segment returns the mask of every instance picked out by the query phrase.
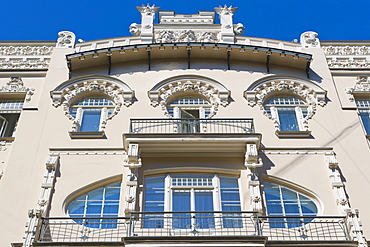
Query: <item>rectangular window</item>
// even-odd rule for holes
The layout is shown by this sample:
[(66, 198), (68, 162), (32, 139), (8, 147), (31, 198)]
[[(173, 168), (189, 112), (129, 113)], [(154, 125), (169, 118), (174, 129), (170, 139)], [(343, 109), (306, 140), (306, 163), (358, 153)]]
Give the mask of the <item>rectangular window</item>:
[(0, 137), (13, 137), (15, 132), (19, 117), (20, 117), (20, 113), (23, 106), (23, 100), (0, 100)]
[(279, 118), (280, 128), (281, 131), (299, 131), (299, 127), (296, 114), (296, 111), (294, 107), (277, 107), (278, 114)]
[(87, 109), (83, 109), (81, 123), (80, 127), (80, 131), (99, 131), (101, 115), (101, 109), (99, 108), (89, 108)]
[(359, 114), (366, 133), (366, 135), (370, 135), (370, 110), (366, 109), (367, 110), (363, 110), (359, 109)]

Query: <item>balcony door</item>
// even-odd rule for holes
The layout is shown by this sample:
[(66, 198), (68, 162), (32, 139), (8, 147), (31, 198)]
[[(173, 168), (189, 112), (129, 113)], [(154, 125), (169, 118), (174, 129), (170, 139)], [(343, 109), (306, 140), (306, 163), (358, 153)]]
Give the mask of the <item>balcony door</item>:
[(192, 212), (190, 213), (173, 213), (172, 228), (175, 229), (205, 229), (214, 228), (214, 214), (211, 212), (214, 211), (213, 200), (213, 194), (212, 190), (205, 190), (190, 188), (192, 189), (176, 190), (178, 189), (172, 190), (172, 212)]

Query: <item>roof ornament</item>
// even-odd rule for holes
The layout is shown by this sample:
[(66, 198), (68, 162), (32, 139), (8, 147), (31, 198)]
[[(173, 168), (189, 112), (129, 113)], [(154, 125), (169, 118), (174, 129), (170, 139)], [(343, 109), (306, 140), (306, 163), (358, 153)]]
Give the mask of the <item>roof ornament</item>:
[(143, 5), (140, 7), (136, 7), (137, 9), (141, 14), (141, 25), (135, 25), (131, 24), (130, 28), (130, 32), (135, 35), (140, 35), (141, 41), (141, 42), (146, 43), (152, 43), (153, 41), (153, 20), (154, 22), (156, 12), (160, 9), (159, 7), (155, 7), (155, 5), (151, 6), (150, 5), (150, 4), (145, 5), (147, 6)]
[(74, 33), (69, 31), (62, 31), (58, 33), (58, 37), (56, 47), (59, 48), (74, 48), (76, 39), (76, 37)]
[[(220, 22), (221, 26), (221, 42), (226, 43), (235, 43), (235, 37), (233, 21), (233, 15), (236, 11), (239, 8), (233, 8), (232, 6), (228, 7), (226, 6), (228, 5), (224, 5), (224, 7), (221, 6), (214, 8), (215, 10), (219, 15)], [(238, 32), (241, 33), (241, 27), (239, 26)]]
[(303, 48), (320, 48), (320, 42), (318, 38), (318, 33), (312, 31), (309, 31), (302, 33), (300, 37), (300, 41)]
[(154, 6), (150, 6), (149, 2), (146, 6), (143, 3), (141, 7), (136, 7), (140, 13), (149, 15), (154, 14), (158, 11), (160, 7), (155, 7), (155, 4), (152, 5)]

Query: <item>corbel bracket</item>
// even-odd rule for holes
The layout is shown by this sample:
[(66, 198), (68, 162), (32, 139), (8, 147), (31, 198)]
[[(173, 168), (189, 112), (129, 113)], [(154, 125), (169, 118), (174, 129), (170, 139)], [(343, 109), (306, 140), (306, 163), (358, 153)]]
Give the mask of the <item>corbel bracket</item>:
[(127, 158), (124, 162), (124, 166), (127, 167), (134, 168), (138, 168), (142, 166), (142, 165), (139, 153), (139, 144), (134, 144), (132, 143), (130, 144), (129, 145)]
[(261, 167), (263, 164), (261, 158), (259, 158), (258, 153), (257, 145), (255, 144), (247, 144), (246, 147), (245, 162), (245, 166), (248, 167)]

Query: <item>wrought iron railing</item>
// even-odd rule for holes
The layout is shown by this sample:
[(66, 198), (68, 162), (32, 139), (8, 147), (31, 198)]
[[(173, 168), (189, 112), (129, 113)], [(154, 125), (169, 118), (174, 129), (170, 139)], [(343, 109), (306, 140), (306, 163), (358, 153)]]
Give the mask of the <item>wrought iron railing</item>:
[(201, 119), (182, 118), (178, 119), (130, 119), (130, 133), (133, 134), (169, 134), (176, 133), (187, 134), (202, 133), (225, 134), (235, 134), (254, 133), (254, 128), (253, 119)]
[(216, 236), (220, 237), (237, 236), (266, 236), (269, 240), (288, 241), (338, 241), (351, 240), (348, 234), (345, 217), (316, 216), (308, 217), (276, 217), (260, 216), (255, 212), (136, 212), (132, 212), (129, 217), (91, 218), (57, 218), (46, 217), (42, 218), (38, 230), (36, 241), (45, 243), (52, 242), (121, 242), (123, 237), (146, 237), (150, 238), (161, 237), (179, 237)]

